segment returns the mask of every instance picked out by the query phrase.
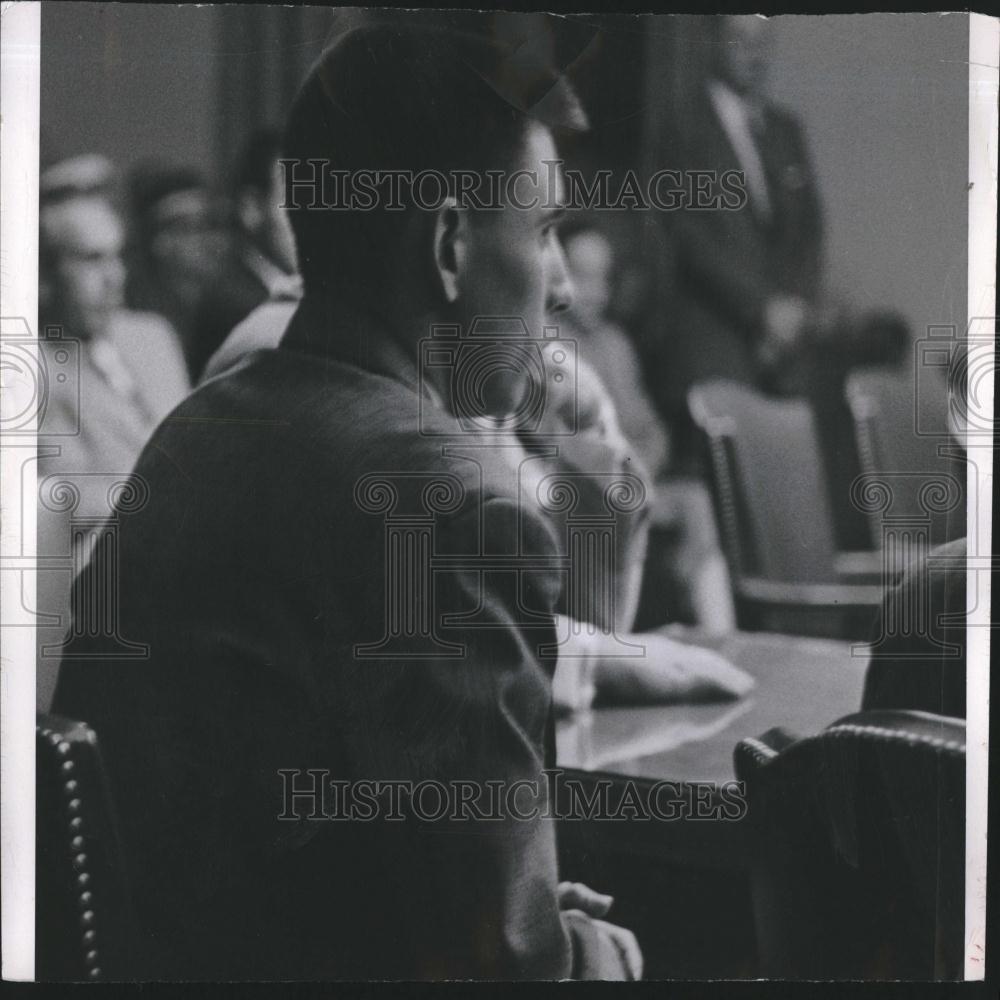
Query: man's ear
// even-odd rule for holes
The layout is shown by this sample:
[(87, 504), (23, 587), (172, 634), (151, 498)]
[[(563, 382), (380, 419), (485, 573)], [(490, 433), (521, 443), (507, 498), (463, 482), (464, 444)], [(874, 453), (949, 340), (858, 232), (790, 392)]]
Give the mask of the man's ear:
[(464, 279), (468, 249), (468, 214), (459, 208), (455, 198), (449, 196), (436, 211), (433, 232), (433, 258), (435, 272), (445, 299), (449, 303), (454, 303), (460, 296)]
[(236, 215), (244, 232), (256, 234), (262, 223), (264, 214), (257, 196), (250, 189), (245, 189), (238, 194), (236, 201)]

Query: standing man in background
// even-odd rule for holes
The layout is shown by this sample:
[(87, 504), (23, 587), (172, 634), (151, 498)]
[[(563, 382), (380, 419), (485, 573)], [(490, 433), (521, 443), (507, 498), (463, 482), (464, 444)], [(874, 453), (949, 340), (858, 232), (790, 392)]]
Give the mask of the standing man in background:
[(676, 136), (661, 157), (662, 163), (689, 171), (713, 171), (715, 189), (726, 170), (742, 172), (747, 199), (740, 208), (689, 209), (673, 214), (674, 297), (669, 310), (669, 330), (658, 331), (647, 370), (648, 383), (667, 421), (678, 429), (677, 449), (690, 460), (692, 449), (684, 414), (686, 392), (694, 383), (711, 378), (726, 378), (766, 388), (774, 372), (801, 341), (820, 291), (822, 230), (820, 198), (801, 126), (791, 114), (771, 101), (764, 87), (773, 40), (766, 18), (749, 15), (719, 18), (710, 71), (689, 134)]

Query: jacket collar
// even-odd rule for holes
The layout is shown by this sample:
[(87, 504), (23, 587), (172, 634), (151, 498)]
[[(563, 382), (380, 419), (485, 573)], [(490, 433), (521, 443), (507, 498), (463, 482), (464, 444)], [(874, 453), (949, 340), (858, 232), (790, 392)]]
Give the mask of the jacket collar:
[(437, 399), (437, 395), (425, 385), (422, 391), (418, 368), (416, 340), (409, 349), (374, 312), (348, 300), (306, 293), (299, 305), (282, 340), (283, 348), (336, 361), (397, 380), (413, 390)]

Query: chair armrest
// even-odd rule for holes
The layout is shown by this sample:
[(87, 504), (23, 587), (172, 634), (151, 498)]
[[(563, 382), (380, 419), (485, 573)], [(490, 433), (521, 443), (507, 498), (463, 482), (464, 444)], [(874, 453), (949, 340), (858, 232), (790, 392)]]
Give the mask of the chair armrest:
[(867, 607), (880, 605), (883, 593), (881, 586), (869, 584), (817, 584), (778, 582), (757, 578), (744, 577), (737, 580), (735, 587), (738, 598), (758, 603), (792, 607), (825, 608), (836, 610), (851, 606)]
[(803, 738), (798, 734), (794, 734), (783, 727), (776, 727), (755, 738), (745, 738), (738, 743), (734, 749), (734, 770), (739, 780), (746, 780), (754, 775), (787, 748)]
[(870, 637), (882, 600), (882, 587), (859, 584), (814, 584), (778, 582), (756, 578), (741, 578), (735, 582), (734, 592), (739, 628), (751, 631), (759, 630), (790, 634), (863, 641)]
[(850, 551), (837, 553), (834, 558), (834, 568), (841, 581), (846, 584), (870, 584), (881, 585), (885, 582), (883, 578), (884, 574), (882, 553), (874, 551)]

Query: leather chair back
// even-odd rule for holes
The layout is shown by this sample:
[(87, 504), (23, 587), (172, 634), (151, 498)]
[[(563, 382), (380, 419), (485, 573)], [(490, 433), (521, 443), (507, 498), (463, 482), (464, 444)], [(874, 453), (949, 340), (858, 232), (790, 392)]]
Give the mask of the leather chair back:
[(36, 721), (36, 978), (42, 981), (94, 981), (129, 978), (132, 949), (131, 939), (132, 909), (112, 801), (96, 736), (85, 723), (40, 714)]
[(877, 574), (880, 566), (874, 562), (856, 566), (845, 561), (851, 554), (837, 553), (834, 520), (811, 409), (804, 400), (769, 398), (742, 384), (716, 380), (697, 385), (689, 392), (688, 403), (694, 425), (700, 430), (709, 460), (710, 482), (724, 552), (729, 568), (738, 627), (742, 629), (867, 640), (881, 595)]
[(913, 711), (871, 711), (845, 717), (815, 736), (797, 740), (778, 729), (740, 743), (734, 752), (737, 775), (746, 785), (749, 824), (753, 835), (752, 876), (761, 974), (770, 978), (819, 979), (954, 979), (962, 976), (964, 929), (965, 720)]
[(719, 502), (722, 536), (729, 560), (740, 573), (783, 582), (830, 583), (838, 581), (834, 565), (835, 544), (832, 519), (812, 414), (807, 404), (799, 400), (771, 399), (739, 383), (715, 381), (696, 385), (688, 395), (692, 417), (706, 439), (710, 454), (714, 491)]
[[(869, 366), (853, 370), (845, 382), (845, 393), (853, 420), (862, 473), (872, 476), (888, 475), (893, 495), (891, 516), (929, 521), (931, 545), (965, 536), (965, 505), (961, 501), (951, 510), (938, 510), (926, 506), (923, 490), (936, 479), (945, 483), (949, 476), (956, 495), (962, 495), (965, 473), (963, 463), (956, 458), (957, 446), (941, 433), (946, 426), (948, 391), (944, 379), (935, 379), (933, 371), (925, 373), (918, 386), (912, 369), (885, 366)], [(874, 545), (881, 545), (881, 512), (874, 512), (871, 525)]]

